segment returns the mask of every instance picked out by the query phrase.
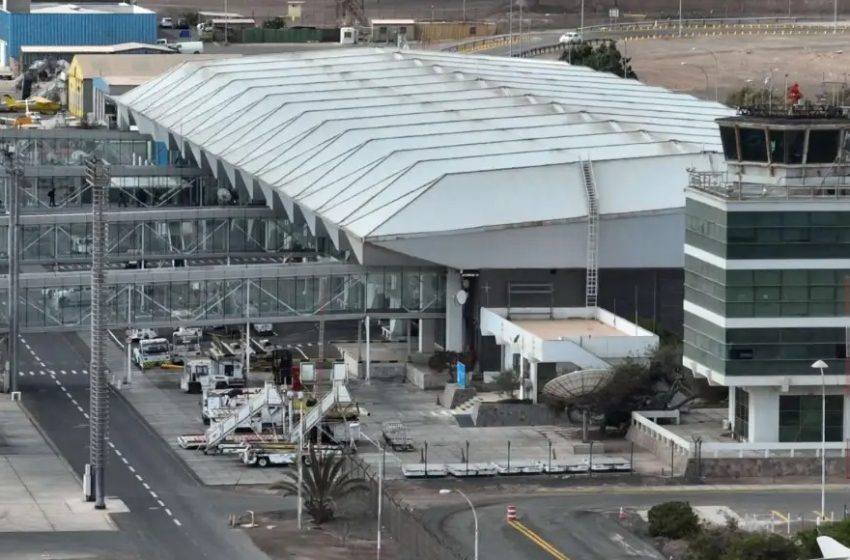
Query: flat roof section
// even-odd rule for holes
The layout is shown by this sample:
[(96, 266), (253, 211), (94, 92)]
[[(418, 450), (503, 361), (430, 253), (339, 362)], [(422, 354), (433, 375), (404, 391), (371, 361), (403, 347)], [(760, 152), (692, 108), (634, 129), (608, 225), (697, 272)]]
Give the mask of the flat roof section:
[(554, 319), (516, 320), (512, 321), (514, 325), (544, 340), (555, 341), (564, 338), (591, 336), (628, 336), (628, 334), (614, 327), (605, 324), (594, 319), (578, 319)]

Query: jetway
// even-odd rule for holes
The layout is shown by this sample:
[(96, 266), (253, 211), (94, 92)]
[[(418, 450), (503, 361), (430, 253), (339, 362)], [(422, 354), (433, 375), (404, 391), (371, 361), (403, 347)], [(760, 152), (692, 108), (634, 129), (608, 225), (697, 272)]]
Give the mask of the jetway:
[[(314, 321), (357, 320), (367, 314), (376, 319), (444, 319), (446, 272), (438, 268), (392, 267), (383, 268), (331, 263), (301, 263), (288, 265), (261, 264), (139, 270), (116, 270), (108, 272), (106, 282), (106, 328), (147, 327), (212, 326), (245, 323), (247, 319), (273, 323)], [(19, 316), (22, 332), (42, 332), (54, 330), (84, 330), (89, 326), (91, 296), (89, 272), (81, 271), (65, 273), (25, 273), (20, 275)], [(8, 325), (8, 276), (0, 276), (0, 324)]]

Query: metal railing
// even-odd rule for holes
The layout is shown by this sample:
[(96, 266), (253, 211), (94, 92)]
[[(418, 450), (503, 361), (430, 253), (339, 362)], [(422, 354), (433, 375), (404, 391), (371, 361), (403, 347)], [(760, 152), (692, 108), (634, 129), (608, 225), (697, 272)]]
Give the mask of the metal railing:
[(704, 172), (690, 170), (688, 188), (728, 200), (754, 200), (801, 199), (841, 199), (850, 197), (850, 186), (821, 184), (813, 185), (773, 185), (745, 182), (738, 180), (731, 180), (727, 172)]

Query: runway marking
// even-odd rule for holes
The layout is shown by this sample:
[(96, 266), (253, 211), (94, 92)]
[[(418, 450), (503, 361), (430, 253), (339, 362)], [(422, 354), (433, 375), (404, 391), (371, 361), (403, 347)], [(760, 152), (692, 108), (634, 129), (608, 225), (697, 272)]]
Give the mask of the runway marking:
[(158, 498), (157, 502), (159, 505), (159, 506), (164, 508), (165, 506), (165, 505), (162, 500), (159, 500)]
[(34, 376), (35, 374), (35, 372), (31, 370), (30, 369), (29, 374), (30, 376)]
[(135, 476), (138, 481), (142, 482), (143, 480), (143, 478), (138, 474), (135, 475)]
[(85, 369), (82, 369), (81, 372), (83, 375), (87, 375), (88, 373), (89, 372)]
[(567, 556), (562, 553), (536, 533), (517, 520), (509, 521), (508, 524), (515, 529), (557, 560), (570, 560)]
[(173, 515), (170, 509), (166, 508), (164, 510), (167, 515), (169, 516), (173, 516)]
[(126, 457), (121, 457), (121, 459), (125, 464), (129, 464), (128, 459), (127, 461)]
[(84, 411), (81, 406), (77, 405), (77, 408), (79, 412), (83, 413)]
[(174, 522), (177, 526), (181, 526), (182, 525), (180, 521), (178, 519), (174, 518), (173, 520)]
[(40, 372), (39, 370), (39, 374), (42, 376), (45, 376), (46, 374), (46, 372), (42, 370)]
[(152, 490), (150, 490), (150, 493), (153, 498), (158, 500), (158, 495)]
[(60, 370), (60, 373), (63, 375), (67, 374), (66, 373), (66, 371), (64, 370)]
[(149, 491), (151, 489), (147, 482), (143, 482), (142, 484), (145, 489)]
[(83, 412), (83, 416), (88, 420), (89, 418), (89, 414), (85, 412)]
[(79, 408), (78, 404), (74, 398), (69, 394), (70, 399), (73, 405), (78, 406)]
[(136, 472), (134, 467), (132, 466), (128, 466), (128, 470), (129, 469), (131, 473), (135, 473)]
[(63, 387), (62, 387), (61, 382), (57, 379), (53, 378), (57, 385), (61, 388), (65, 388)]
[(122, 453), (117, 449), (113, 449), (117, 456), (122, 457)]
[(113, 450), (115, 449), (115, 445), (112, 441), (108, 441), (107, 443)]
[(38, 361), (39, 365), (42, 367), (46, 367), (46, 365), (43, 361), (39, 360)]
[(63, 386), (61, 385), (61, 381), (59, 384), (62, 391), (67, 394), (67, 389)]
[(48, 371), (51, 376), (55, 376), (56, 373), (55, 370), (48, 370)]
[(71, 370), (71, 373), (74, 375), (78, 374), (77, 373), (77, 371), (75, 370)]

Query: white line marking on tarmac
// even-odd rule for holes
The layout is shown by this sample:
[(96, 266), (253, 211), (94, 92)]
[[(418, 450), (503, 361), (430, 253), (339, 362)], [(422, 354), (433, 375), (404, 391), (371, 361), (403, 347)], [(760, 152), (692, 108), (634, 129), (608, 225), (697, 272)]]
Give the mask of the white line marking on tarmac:
[[(150, 490), (150, 493), (153, 498), (158, 500), (158, 495), (152, 490)], [(164, 505), (163, 503), (162, 505)]]
[(135, 477), (136, 477), (138, 481), (142, 482), (143, 480), (143, 478), (138, 474), (136, 474)]
[(168, 516), (172, 516), (173, 515), (170, 509), (166, 508), (164, 510)]
[(71, 373), (74, 375), (78, 374), (77, 373), (77, 371), (75, 370), (71, 370)]
[(41, 376), (45, 376), (46, 374), (46, 372), (42, 370), (39, 372)]
[(177, 526), (181, 526), (182, 525), (180, 521), (178, 519), (174, 518), (173, 520), (174, 522)]
[(122, 457), (122, 453), (118, 449), (114, 449), (114, 453), (115, 452), (117, 456)]
[(61, 374), (64, 375), (66, 374), (66, 371), (65, 370), (61, 370)]
[(54, 380), (59, 387), (62, 388), (63, 388), (60, 381), (59, 380), (54, 378)]
[(107, 444), (113, 449), (115, 449), (115, 446), (113, 442), (112, 441), (108, 441)]
[(46, 367), (46, 365), (43, 361), (39, 360), (38, 363), (39, 363), (41, 367)]
[(88, 421), (89, 417), (88, 413), (84, 412), (83, 413), (84, 416)]
[(62, 386), (60, 382), (60, 388), (63, 392), (67, 393), (67, 389), (63, 386)]
[(35, 372), (31, 370), (30, 369), (29, 374), (30, 376), (34, 376), (35, 374)]
[(77, 405), (77, 408), (79, 412), (83, 413), (84, 411), (81, 406)]
[(161, 507), (165, 507), (165, 505), (163, 501), (161, 500), (157, 500), (157, 502)]
[(136, 472), (134, 467), (132, 466), (128, 466), (128, 468), (130, 471), (130, 472), (134, 473)]
[(81, 370), (83, 375), (87, 375), (88, 373), (89, 372), (85, 369), (84, 369), (82, 370)]
[(128, 460), (124, 457), (121, 457), (121, 460), (126, 464), (128, 464)]
[(151, 488), (150, 487), (147, 482), (143, 482), (143, 484), (142, 484), (145, 489), (150, 491)]

